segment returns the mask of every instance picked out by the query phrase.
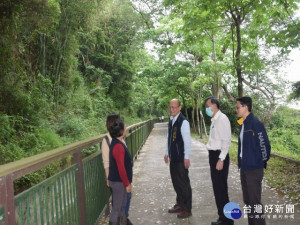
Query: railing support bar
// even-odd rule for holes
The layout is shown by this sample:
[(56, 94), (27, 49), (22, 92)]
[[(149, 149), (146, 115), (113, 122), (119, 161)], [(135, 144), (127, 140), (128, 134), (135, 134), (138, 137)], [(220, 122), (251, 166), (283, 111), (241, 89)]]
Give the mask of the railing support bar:
[(82, 158), (81, 151), (77, 151), (73, 156), (73, 162), (77, 164), (78, 166), (78, 176), (77, 183), (78, 191), (79, 207), (80, 219), (80, 223), (81, 225), (85, 225), (87, 224), (86, 215), (85, 193), (84, 180), (84, 176)]
[(4, 207), (4, 215), (3, 215), (0, 217), (4, 216), (4, 218), (0, 218), (0, 221), (4, 221), (5, 222), (1, 223), (0, 224), (7, 225), (15, 225), (16, 223), (15, 211), (14, 200), (14, 192), (13, 179), (12, 174), (0, 178), (0, 208), (3, 207)]

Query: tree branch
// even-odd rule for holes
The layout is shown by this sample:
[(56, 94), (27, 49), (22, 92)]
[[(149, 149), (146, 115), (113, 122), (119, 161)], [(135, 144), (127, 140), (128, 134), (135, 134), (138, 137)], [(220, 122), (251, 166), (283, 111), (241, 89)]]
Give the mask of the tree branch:
[(144, 13), (136, 8), (133, 3), (132, 5), (131, 3), (132, 8), (137, 12), (139, 13), (142, 19), (145, 23), (148, 29), (152, 28), (151, 27), (148, 20), (144, 17)]
[(262, 88), (258, 86), (253, 85), (248, 81), (246, 81), (243, 77), (242, 79), (243, 83), (244, 83), (250, 87), (257, 90), (261, 91), (266, 97), (270, 103), (274, 103), (274, 99), (273, 97), (271, 98), (266, 91)]
[(222, 87), (226, 95), (230, 102), (235, 103), (235, 99), (229, 92), (227, 88), (227, 85), (225, 84), (224, 83)]

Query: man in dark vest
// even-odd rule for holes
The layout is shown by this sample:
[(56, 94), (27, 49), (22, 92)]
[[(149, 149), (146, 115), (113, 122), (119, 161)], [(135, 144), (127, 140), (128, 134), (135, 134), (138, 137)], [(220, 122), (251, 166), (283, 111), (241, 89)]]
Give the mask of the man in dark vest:
[(176, 194), (176, 203), (173, 207), (168, 210), (169, 213), (178, 213), (177, 218), (186, 218), (192, 215), (191, 211), (192, 205), (192, 191), (190, 183), (189, 174), (188, 168), (190, 167), (190, 154), (191, 148), (190, 127), (189, 123), (180, 111), (181, 111), (181, 107), (179, 99), (172, 99), (169, 105), (170, 119), (168, 129), (167, 148), (165, 153), (164, 160), (166, 164), (170, 161), (170, 172), (172, 181)]

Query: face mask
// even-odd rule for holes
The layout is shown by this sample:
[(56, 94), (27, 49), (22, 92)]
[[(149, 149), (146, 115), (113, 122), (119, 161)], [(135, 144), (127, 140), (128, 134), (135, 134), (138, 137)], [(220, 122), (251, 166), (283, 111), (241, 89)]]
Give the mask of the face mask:
[(212, 117), (213, 113), (213, 112), (210, 108), (209, 106), (207, 109), (206, 107), (206, 114), (210, 117)]

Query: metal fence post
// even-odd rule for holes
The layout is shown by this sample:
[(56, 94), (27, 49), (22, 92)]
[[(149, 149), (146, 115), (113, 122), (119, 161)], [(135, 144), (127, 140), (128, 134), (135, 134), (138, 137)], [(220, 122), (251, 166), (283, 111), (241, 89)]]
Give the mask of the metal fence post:
[(14, 200), (14, 193), (13, 180), (12, 175), (8, 175), (0, 178), (0, 213), (1, 211), (0, 218), (0, 224), (7, 225), (15, 225), (16, 223), (15, 211)]
[(81, 151), (77, 151), (73, 156), (73, 162), (77, 164), (78, 166), (77, 184), (78, 190), (79, 207), (80, 219), (80, 223), (81, 225), (85, 225), (87, 224), (86, 215), (86, 208), (85, 195), (84, 176), (82, 158)]

